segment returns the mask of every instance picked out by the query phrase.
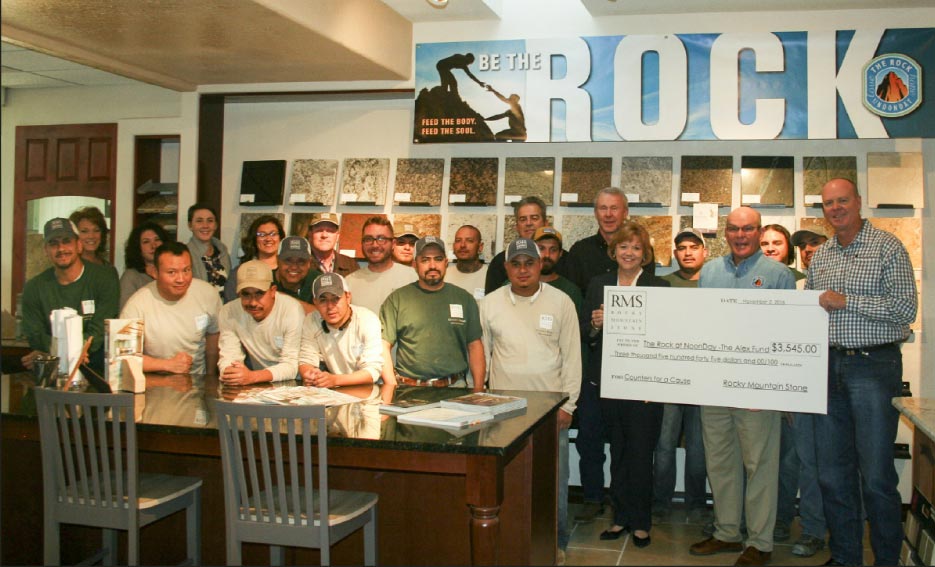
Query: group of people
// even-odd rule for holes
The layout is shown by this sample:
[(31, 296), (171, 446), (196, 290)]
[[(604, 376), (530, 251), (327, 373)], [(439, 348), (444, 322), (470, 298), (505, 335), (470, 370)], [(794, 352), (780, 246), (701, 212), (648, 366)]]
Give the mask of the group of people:
[[(600, 191), (593, 205), (599, 231), (564, 250), (562, 233), (547, 225), (546, 204), (532, 196), (513, 204), (518, 236), (488, 264), (482, 262), (483, 234), (470, 224), (453, 234), (451, 267), (446, 242), (374, 215), (363, 224), (361, 239), (365, 266), (335, 252), (341, 224), (334, 213), (314, 214), (305, 236), (286, 236), (276, 216), (259, 216), (242, 239), (242, 261), (234, 272), (225, 246), (215, 237), (217, 214), (210, 206), (196, 204), (187, 213), (193, 236), (187, 245), (170, 241), (156, 225), (137, 226), (127, 243), (127, 271), (118, 283), (114, 269), (87, 261), (80, 228), (67, 219), (52, 219), (44, 226), (45, 249), (54, 267), (28, 282), (23, 296), (24, 326), (31, 346), (38, 351), (49, 350), (49, 311), (68, 305), (85, 317), (85, 336), (93, 337), (89, 364), (101, 366), (103, 319), (119, 316), (145, 319), (144, 370), (180, 373), (217, 372), (222, 385), (298, 379), (316, 387), (380, 383), (383, 402), (391, 403), (396, 385), (559, 391), (569, 395), (560, 412), (558, 548), (567, 546), (568, 429), (577, 418), (577, 447), (584, 501), (577, 521), (593, 521), (603, 508), (605, 442), (610, 443), (612, 523), (599, 537), (613, 540), (630, 532), (635, 546), (650, 546), (652, 523), (670, 508), (675, 484), (675, 451), (684, 430), (686, 450), (686, 503), (700, 519), (707, 513), (705, 478), (710, 482), (715, 509), (707, 539), (691, 546), (691, 554), (739, 553), (736, 565), (768, 564), (774, 541), (787, 536), (797, 491), (801, 491), (802, 535), (795, 553), (808, 556), (821, 549), (830, 531), (831, 564), (861, 565), (864, 509), (877, 564), (896, 564), (901, 540), (900, 503), (892, 452), (898, 418), (889, 398), (900, 394), (900, 343), (906, 339), (917, 308), (913, 272), (903, 244), (860, 217), (861, 199), (853, 182), (835, 178), (822, 191), (824, 213), (835, 234), (761, 226), (760, 214), (744, 206), (729, 213), (725, 232), (730, 254), (708, 260), (705, 234), (689, 227), (673, 239), (678, 271), (657, 277), (651, 239), (645, 228), (630, 219), (626, 195), (613, 186)], [(702, 407), (600, 397), (605, 286), (651, 286), (794, 289), (799, 279), (806, 289), (822, 290), (819, 303), (829, 314), (828, 415), (749, 410), (725, 405)], [(799, 246), (804, 274), (791, 269), (793, 246)]]

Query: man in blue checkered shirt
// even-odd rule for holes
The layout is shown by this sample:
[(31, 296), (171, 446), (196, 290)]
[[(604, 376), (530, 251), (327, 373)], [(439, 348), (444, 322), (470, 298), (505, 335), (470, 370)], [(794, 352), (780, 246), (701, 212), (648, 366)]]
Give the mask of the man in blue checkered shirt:
[(816, 445), (820, 448), (817, 465), (826, 519), (830, 533), (831, 565), (862, 565), (863, 519), (860, 494), (870, 522), (870, 537), (876, 565), (895, 565), (898, 561), (902, 537), (901, 504), (893, 451), (899, 414), (890, 401), (901, 393), (902, 365), (900, 345), (910, 334), (909, 324), (916, 318), (917, 298), (913, 270), (905, 246), (893, 235), (874, 227), (861, 217), (861, 198), (853, 181), (834, 178), (821, 189), (824, 216), (836, 233), (814, 253), (808, 272), (807, 289), (824, 290), (818, 301), (829, 314), (828, 414), (815, 416)]

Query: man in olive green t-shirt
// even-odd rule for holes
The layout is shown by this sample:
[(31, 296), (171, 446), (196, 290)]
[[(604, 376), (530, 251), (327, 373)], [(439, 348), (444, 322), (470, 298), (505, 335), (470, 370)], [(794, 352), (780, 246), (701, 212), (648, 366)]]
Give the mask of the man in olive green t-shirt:
[(397, 346), (395, 371), (399, 382), (408, 385), (444, 387), (449, 386), (462, 387), (466, 385), (466, 371), (470, 370), (482, 389), (486, 368), (478, 306), (472, 295), (459, 287), (445, 283), (444, 278), (448, 263), (443, 240), (434, 236), (427, 236), (417, 241), (414, 265), (419, 280), (392, 292), (383, 303), (380, 313), (384, 341), (387, 347)]

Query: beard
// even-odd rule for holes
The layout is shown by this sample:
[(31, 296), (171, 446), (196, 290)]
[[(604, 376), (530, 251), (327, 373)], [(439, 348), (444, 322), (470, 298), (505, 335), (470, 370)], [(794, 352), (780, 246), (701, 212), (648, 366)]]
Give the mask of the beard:
[(541, 275), (550, 275), (554, 272), (555, 268), (555, 264), (551, 260), (543, 259), (542, 264)]

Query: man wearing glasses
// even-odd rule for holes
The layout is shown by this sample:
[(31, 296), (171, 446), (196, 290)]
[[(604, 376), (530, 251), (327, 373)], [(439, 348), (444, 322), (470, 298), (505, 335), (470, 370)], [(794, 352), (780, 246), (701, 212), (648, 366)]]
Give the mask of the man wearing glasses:
[(362, 249), (368, 261), (367, 266), (347, 276), (347, 282), (354, 291), (354, 303), (378, 313), (386, 297), (396, 289), (413, 282), (417, 279), (415, 271), (410, 267), (394, 262), (393, 253), (395, 242), (393, 227), (389, 220), (383, 217), (374, 216), (365, 221), (362, 231)]

